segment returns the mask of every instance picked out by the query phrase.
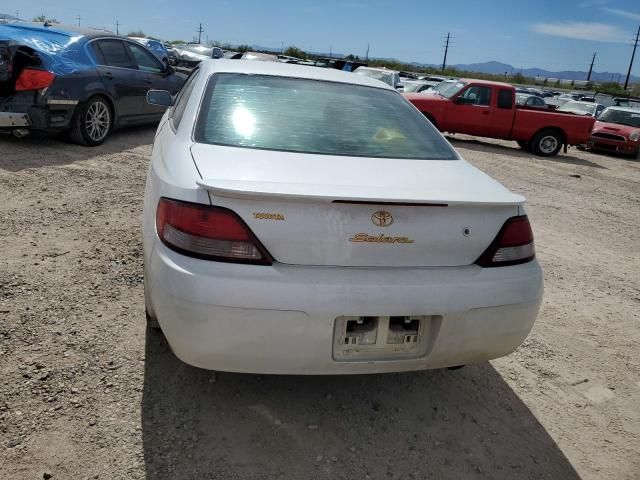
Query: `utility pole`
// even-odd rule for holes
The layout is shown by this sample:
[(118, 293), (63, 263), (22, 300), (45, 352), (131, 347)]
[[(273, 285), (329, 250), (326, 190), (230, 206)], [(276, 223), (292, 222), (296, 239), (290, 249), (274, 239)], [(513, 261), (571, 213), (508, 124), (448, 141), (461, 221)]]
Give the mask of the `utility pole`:
[(624, 90), (626, 91), (629, 81), (633, 64), (635, 55), (636, 49), (637, 48), (640, 36), (640, 26), (639, 26), (633, 46), (633, 49), (631, 58), (627, 74), (624, 85)]
[(368, 64), (369, 57), (370, 45), (368, 42), (366, 53), (366, 61)]
[(329, 55), (329, 59), (332, 59), (332, 46), (330, 46)]
[(201, 36), (203, 32), (204, 31), (201, 23), (199, 24), (198, 33), (198, 44), (202, 43), (201, 42)]
[(79, 28), (81, 24), (81, 18), (79, 14), (76, 18), (77, 18), (78, 26)]
[(450, 32), (447, 33), (447, 34), (445, 46), (444, 57), (442, 67), (442, 72), (444, 72), (446, 64), (448, 51), (450, 40)]
[(19, 15), (19, 10), (16, 10), (16, 20), (20, 20)]
[(281, 45), (281, 55), (283, 55), (284, 49), (284, 43), (282, 40)]
[(115, 26), (116, 24), (116, 32), (118, 36), (119, 34), (119, 25), (120, 25), (118, 20), (117, 19)]
[(596, 52), (594, 52), (592, 59), (592, 60), (587, 77), (587, 82), (590, 82), (594, 64), (596, 56)]

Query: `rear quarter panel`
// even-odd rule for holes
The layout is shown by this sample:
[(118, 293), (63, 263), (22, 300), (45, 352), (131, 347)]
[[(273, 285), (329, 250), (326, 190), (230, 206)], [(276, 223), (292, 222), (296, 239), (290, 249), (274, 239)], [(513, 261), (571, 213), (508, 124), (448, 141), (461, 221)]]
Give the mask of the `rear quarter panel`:
[(553, 128), (563, 131), (566, 137), (567, 144), (572, 145), (587, 143), (590, 137), (591, 130), (595, 121), (593, 117), (565, 114), (554, 112), (537, 111), (533, 110), (517, 109), (516, 111), (512, 133), (512, 140), (530, 141), (535, 134), (541, 130), (547, 128)]

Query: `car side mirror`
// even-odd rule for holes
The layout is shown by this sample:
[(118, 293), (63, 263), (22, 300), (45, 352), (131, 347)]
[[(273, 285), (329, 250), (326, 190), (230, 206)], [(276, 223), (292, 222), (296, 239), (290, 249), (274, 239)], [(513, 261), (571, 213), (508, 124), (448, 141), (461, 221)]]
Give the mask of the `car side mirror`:
[(147, 102), (152, 105), (162, 106), (167, 107), (171, 107), (173, 104), (173, 97), (169, 91), (163, 90), (149, 90), (147, 93)]
[(396, 85), (396, 90), (401, 93), (404, 92), (405, 88), (403, 85), (398, 85), (397, 87)]

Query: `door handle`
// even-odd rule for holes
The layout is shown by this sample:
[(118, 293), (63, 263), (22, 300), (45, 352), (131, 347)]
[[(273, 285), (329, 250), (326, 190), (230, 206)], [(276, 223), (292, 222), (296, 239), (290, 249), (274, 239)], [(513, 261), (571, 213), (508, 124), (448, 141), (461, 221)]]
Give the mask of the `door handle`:
[(112, 73), (107, 71), (107, 72), (104, 73), (104, 76), (108, 79), (112, 80), (114, 78)]
[(485, 115), (489, 115), (491, 113), (488, 111), (483, 111), (484, 116)]

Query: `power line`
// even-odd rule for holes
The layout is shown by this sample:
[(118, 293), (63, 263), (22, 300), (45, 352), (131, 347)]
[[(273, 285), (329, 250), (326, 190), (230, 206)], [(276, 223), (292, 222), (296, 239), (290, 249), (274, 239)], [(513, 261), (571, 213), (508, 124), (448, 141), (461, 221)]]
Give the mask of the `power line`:
[(204, 30), (201, 23), (199, 25), (198, 31), (197, 29), (198, 35), (198, 44), (202, 43), (201, 42), (201, 36)]
[(596, 52), (594, 52), (592, 59), (592, 61), (590, 65), (589, 70), (587, 77), (587, 82), (590, 82), (594, 64), (596, 56)]
[(639, 26), (633, 46), (633, 49), (627, 74), (624, 85), (624, 90), (626, 90), (628, 86), (630, 76), (634, 60), (636, 49), (637, 48), (640, 36), (640, 26)]
[(444, 72), (446, 64), (448, 51), (450, 42), (450, 32), (447, 33), (447, 34), (445, 46), (444, 57), (442, 67), (442, 71)]

